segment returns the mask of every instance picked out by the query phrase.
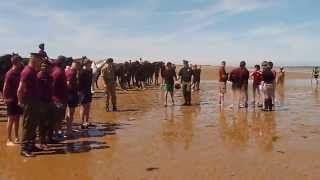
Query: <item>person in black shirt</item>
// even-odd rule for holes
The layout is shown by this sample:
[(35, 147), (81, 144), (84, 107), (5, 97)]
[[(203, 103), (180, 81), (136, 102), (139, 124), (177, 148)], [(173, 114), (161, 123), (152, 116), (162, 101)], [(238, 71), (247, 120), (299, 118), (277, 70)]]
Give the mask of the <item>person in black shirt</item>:
[(274, 74), (271, 69), (271, 66), (268, 64), (263, 64), (264, 69), (262, 73), (263, 88), (264, 92), (264, 110), (268, 111), (272, 111), (272, 100), (274, 88), (274, 82), (275, 78)]
[(172, 66), (172, 63), (168, 62), (166, 67), (163, 73), (164, 77), (165, 85), (166, 95), (166, 99), (165, 106), (167, 106), (167, 101), (168, 93), (170, 93), (173, 106), (175, 104), (173, 96), (174, 94), (174, 83), (177, 79), (176, 73)]
[(183, 62), (184, 66), (179, 72), (179, 79), (181, 79), (183, 94), (185, 101), (184, 105), (191, 105), (191, 84), (192, 76), (194, 75), (193, 71), (189, 66), (189, 62), (184, 60)]

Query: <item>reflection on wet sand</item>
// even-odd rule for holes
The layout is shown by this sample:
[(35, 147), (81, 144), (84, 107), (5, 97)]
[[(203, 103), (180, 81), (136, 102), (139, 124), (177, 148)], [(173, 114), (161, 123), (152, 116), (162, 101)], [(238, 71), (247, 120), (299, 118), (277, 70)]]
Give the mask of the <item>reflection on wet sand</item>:
[(220, 118), (219, 120), (221, 137), (224, 143), (232, 149), (236, 148), (240, 148), (241, 149), (246, 147), (249, 137), (248, 126), (247, 111), (244, 110), (242, 111), (237, 112), (233, 115), (232, 115), (230, 119), (226, 119), (224, 113), (226, 112), (222, 111), (220, 113)]
[[(103, 94), (98, 94), (93, 104), (92, 121), (96, 125), (88, 130), (78, 130), (75, 138), (51, 147), (48, 151), (32, 159), (25, 160), (18, 155), (18, 146), (11, 149), (4, 147), (5, 123), (0, 123), (0, 179), (9, 180), (66, 179), (70, 180), (107, 179), (221, 179), (320, 179), (320, 161), (318, 157), (320, 136), (319, 107), (319, 95), (318, 91), (298, 81), (286, 81), (286, 86), (278, 87), (276, 93), (280, 106), (274, 112), (263, 112), (252, 107), (248, 109), (232, 110), (227, 108), (219, 109), (216, 98), (218, 87), (216, 82), (202, 82), (201, 91), (193, 93), (193, 106), (189, 107), (181, 106), (182, 102), (181, 92), (176, 92), (176, 106), (163, 107), (163, 94), (160, 90), (150, 89), (143, 91), (120, 92), (119, 97), (119, 112), (106, 113), (103, 109), (104, 103)], [(229, 93), (226, 100), (227, 105), (232, 101)]]

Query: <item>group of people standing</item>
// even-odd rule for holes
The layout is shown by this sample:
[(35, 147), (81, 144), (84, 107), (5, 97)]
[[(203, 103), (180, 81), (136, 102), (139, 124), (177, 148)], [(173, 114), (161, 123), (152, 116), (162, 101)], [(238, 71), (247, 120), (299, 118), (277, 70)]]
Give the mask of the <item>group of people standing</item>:
[[(173, 106), (175, 104), (174, 97), (174, 89), (178, 89), (182, 88), (183, 95), (184, 99), (184, 106), (189, 106), (191, 105), (192, 95), (192, 90), (197, 91), (201, 90), (200, 89), (201, 71), (201, 67), (196, 66), (198, 65), (191, 66), (188, 61), (184, 60), (183, 63), (183, 67), (179, 70), (178, 77), (177, 75), (175, 66), (170, 62), (167, 63), (165, 68), (162, 74), (164, 83), (165, 91), (166, 91), (165, 106), (167, 106), (168, 96), (170, 93), (172, 102)], [(181, 84), (176, 81), (180, 80)]]
[[(44, 46), (40, 46), (40, 52), (31, 54), (28, 64), (24, 67), (21, 56), (16, 55), (12, 56), (11, 60), (12, 64), (12, 68), (6, 73), (3, 91), (3, 98), (7, 106), (8, 121), (7, 132), (7, 146), (13, 146), (16, 144), (21, 143), (21, 156), (30, 157), (34, 156), (33, 152), (37, 152), (46, 148), (48, 144), (58, 143), (59, 139), (66, 138), (73, 138), (73, 130), (72, 125), (76, 108), (80, 105), (81, 128), (86, 130), (90, 125), (89, 120), (91, 101), (92, 103), (92, 94), (91, 90), (92, 78), (91, 60), (87, 59), (81, 63), (74, 61), (69, 68), (64, 69), (63, 64), (65, 58), (61, 55), (55, 60), (50, 61), (44, 50)], [(22, 136), (21, 142), (19, 137), (19, 121), (21, 114), (23, 119)], [(39, 133), (40, 146), (36, 146), (36, 137)], [(63, 120), (66, 120), (66, 130), (61, 129)], [(11, 134), (14, 128), (14, 138)], [(110, 91), (114, 94), (113, 89), (107, 90)]]
[(247, 108), (249, 104), (248, 103), (248, 94), (249, 80), (251, 76), (253, 80), (252, 88), (253, 98), (252, 105), (263, 108), (263, 110), (268, 111), (272, 111), (275, 104), (275, 96), (276, 82), (282, 84), (284, 80), (285, 72), (283, 67), (280, 68), (279, 75), (273, 68), (273, 62), (269, 62), (265, 61), (261, 65), (255, 65), (255, 70), (250, 73), (246, 66), (246, 61), (240, 61), (240, 67), (234, 69), (229, 73), (226, 72), (226, 63), (227, 62), (223, 61), (219, 70), (219, 103), (222, 107), (224, 104), (224, 97), (227, 91), (227, 81), (230, 81), (232, 84), (233, 104), (229, 107), (234, 108), (235, 104), (240, 108)]
[[(37, 53), (31, 53), (30, 59), (26, 67), (22, 63), (22, 58), (17, 55), (11, 56), (12, 68), (6, 73), (3, 91), (3, 97), (7, 107), (8, 120), (7, 133), (7, 146), (12, 146), (16, 144), (21, 143), (21, 156), (30, 157), (34, 156), (34, 152), (40, 151), (46, 148), (48, 144), (58, 143), (60, 138), (73, 138), (73, 124), (76, 108), (80, 106), (81, 129), (87, 129), (90, 125), (89, 120), (92, 98), (92, 93), (91, 89), (93, 78), (92, 61), (86, 58), (81, 62), (73, 61), (70, 67), (64, 68), (65, 57), (61, 56), (54, 60), (50, 60), (44, 50), (44, 45), (39, 45), (40, 51)], [(226, 70), (226, 62), (223, 61), (219, 70), (219, 103), (222, 107), (224, 103), (224, 97), (227, 91), (227, 80), (232, 83), (233, 104), (236, 102), (239, 108), (248, 108), (248, 81), (251, 76), (253, 80), (253, 105), (260, 107), (267, 111), (271, 111), (275, 103), (275, 92), (277, 72), (273, 68), (273, 63), (264, 61), (261, 65), (256, 65), (254, 70), (251, 74), (246, 67), (246, 62), (242, 61), (239, 67), (234, 69), (228, 74)], [(174, 90), (182, 88), (185, 106), (190, 106), (192, 98), (192, 91), (200, 91), (201, 67), (189, 65), (189, 62), (184, 60), (182, 68), (176, 74), (176, 66), (169, 62), (165, 66), (161, 72), (162, 78), (166, 92), (165, 106), (167, 106), (168, 96), (170, 93), (173, 106), (175, 104), (174, 97)], [(101, 69), (106, 95), (106, 111), (110, 111), (110, 100), (111, 102), (113, 111), (117, 111), (116, 89), (117, 81), (113, 59), (109, 58)], [(21, 114), (23, 119), (23, 128), (21, 141), (19, 138), (19, 121)], [(278, 80), (283, 81), (285, 71), (281, 68), (278, 75)], [(36, 146), (36, 139), (38, 133), (39, 135), (40, 146)], [(64, 120), (66, 120), (66, 129), (61, 128)], [(14, 138), (11, 134), (14, 129)]]

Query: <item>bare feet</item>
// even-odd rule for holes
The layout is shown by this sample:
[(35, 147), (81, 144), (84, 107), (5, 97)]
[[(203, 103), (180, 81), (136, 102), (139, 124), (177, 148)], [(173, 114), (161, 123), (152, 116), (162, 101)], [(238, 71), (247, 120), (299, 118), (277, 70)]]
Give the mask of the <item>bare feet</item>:
[(10, 140), (8, 140), (6, 144), (6, 146), (11, 147), (16, 145)]

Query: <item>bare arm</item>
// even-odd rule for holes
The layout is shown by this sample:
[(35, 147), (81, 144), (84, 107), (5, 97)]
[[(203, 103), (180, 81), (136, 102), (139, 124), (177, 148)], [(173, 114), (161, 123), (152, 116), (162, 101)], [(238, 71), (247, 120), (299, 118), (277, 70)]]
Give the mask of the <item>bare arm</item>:
[(17, 91), (17, 95), (19, 104), (22, 104), (23, 94), (25, 90), (25, 86), (26, 86), (24, 81), (20, 81), (19, 86)]
[(3, 100), (4, 98), (5, 102), (9, 102), (10, 101), (7, 97), (8, 89), (7, 81), (5, 81), (3, 89)]

